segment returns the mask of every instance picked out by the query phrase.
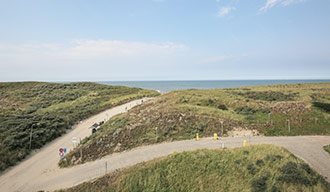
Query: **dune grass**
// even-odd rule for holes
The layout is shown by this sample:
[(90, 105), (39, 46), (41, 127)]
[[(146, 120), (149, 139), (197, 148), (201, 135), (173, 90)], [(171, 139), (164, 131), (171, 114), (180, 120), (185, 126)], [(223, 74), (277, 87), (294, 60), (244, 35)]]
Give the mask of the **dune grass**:
[(243, 129), (254, 130), (255, 134), (270, 136), (297, 135), (330, 135), (330, 114), (325, 110), (328, 105), (323, 104), (315, 106), (314, 102), (325, 103), (330, 103), (330, 83), (318, 83), (316, 84), (301, 84), (279, 85), (207, 90), (197, 90), (193, 89), (180, 91), (174, 91), (147, 102), (130, 110), (128, 113), (118, 115), (114, 117), (100, 128), (97, 133), (85, 139), (82, 143), (82, 148), (83, 154), (81, 158), (80, 151), (76, 149), (66, 155), (66, 161), (60, 161), (60, 166), (65, 167), (94, 160), (111, 153), (118, 152), (131, 149), (138, 146), (157, 143), (167, 141), (190, 139), (194, 138), (197, 132), (201, 138), (211, 136), (216, 133), (220, 136), (230, 136), (232, 130)]
[(143, 163), (117, 171), (92, 181), (87, 182), (71, 188), (59, 191), (65, 192), (84, 191), (94, 192), (99, 191), (118, 191), (122, 192), (143, 191), (201, 191), (247, 191), (257, 192), (268, 191), (291, 191), (295, 192), (302, 191), (316, 191), (321, 192), (330, 190), (330, 185), (323, 177), (319, 175), (301, 160), (297, 158), (285, 149), (274, 145), (254, 145), (246, 147), (232, 149), (216, 150), (208, 150), (206, 149), (179, 153), (175, 153), (166, 157)]
[[(109, 108), (140, 98), (147, 96), (155, 96), (159, 94), (155, 91), (151, 91), (135, 88), (131, 88), (120, 86), (111, 86), (85, 82), (79, 83), (67, 83), (63, 84), (57, 83), (31, 82), (18, 82), (14, 83), (0, 83), (0, 172), (8, 167), (23, 159), (29, 154), (31, 150), (39, 148), (48, 142), (58, 137), (78, 121)], [(30, 137), (32, 131), (32, 141), (30, 147)]]
[(323, 147), (324, 150), (330, 154), (330, 145), (327, 145)]

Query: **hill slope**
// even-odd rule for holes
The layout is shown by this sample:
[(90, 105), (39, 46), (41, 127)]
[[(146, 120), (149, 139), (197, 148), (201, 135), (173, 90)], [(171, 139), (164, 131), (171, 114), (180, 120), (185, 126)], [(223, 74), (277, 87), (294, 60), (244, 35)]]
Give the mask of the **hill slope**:
[(240, 88), (205, 90), (192, 90), (176, 91), (168, 93), (134, 108), (127, 113), (114, 117), (100, 128), (98, 132), (82, 142), (83, 157), (80, 157), (80, 153), (78, 149), (74, 150), (66, 156), (67, 161), (61, 161), (60, 166), (68, 166), (93, 160), (114, 152), (119, 152), (143, 145), (176, 140), (190, 139), (194, 138), (197, 132), (202, 137), (213, 136), (214, 133), (225, 136), (231, 136), (237, 134), (265, 135), (269, 136), (286, 135), (330, 135), (330, 114), (327, 110), (330, 100), (330, 83), (313, 84), (279, 85)]
[(175, 153), (167, 157), (154, 160), (149, 162), (138, 164), (132, 167), (117, 171), (90, 182), (86, 182), (75, 187), (63, 191), (75, 191), (174, 191), (261, 191), (330, 191), (330, 186), (324, 178), (319, 175), (306, 164), (283, 148), (271, 145), (252, 145), (250, 146), (241, 148), (220, 150), (201, 150), (179, 153)]
[[(157, 92), (135, 88), (131, 88), (120, 86), (111, 86), (92, 83), (74, 83), (64, 84), (36, 82), (19, 82), (15, 83), (0, 83), (0, 171), (1, 171), (21, 160), (33, 150), (41, 147), (48, 142), (58, 137), (78, 121), (86, 118), (105, 109), (125, 103), (129, 101), (147, 96), (154, 96), (159, 94)], [(31, 143), (30, 147), (30, 138), (32, 132)]]

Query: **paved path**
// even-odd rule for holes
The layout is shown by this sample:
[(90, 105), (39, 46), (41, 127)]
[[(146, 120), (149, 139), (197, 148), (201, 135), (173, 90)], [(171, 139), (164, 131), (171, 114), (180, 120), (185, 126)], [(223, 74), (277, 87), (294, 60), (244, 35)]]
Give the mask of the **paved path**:
[[(52, 175), (59, 175), (63, 173), (63, 170), (59, 169), (57, 165), (59, 158), (59, 148), (63, 147), (69, 151), (73, 149), (72, 137), (76, 137), (82, 139), (90, 135), (92, 131), (89, 127), (95, 123), (106, 120), (117, 114), (125, 112), (126, 108), (129, 109), (141, 103), (141, 99), (139, 99), (113, 108), (102, 112), (87, 119), (74, 126), (72, 130), (71, 130), (61, 137), (53, 141), (42, 148), (42, 149), (34, 151), (30, 156), (20, 163), (1, 174), (0, 179), (0, 192), (13, 191), (35, 191), (42, 188), (37, 187), (41, 182), (48, 179)], [(53, 184), (49, 184), (51, 185), (46, 188), (52, 188)], [(144, 98), (144, 101), (151, 98)]]

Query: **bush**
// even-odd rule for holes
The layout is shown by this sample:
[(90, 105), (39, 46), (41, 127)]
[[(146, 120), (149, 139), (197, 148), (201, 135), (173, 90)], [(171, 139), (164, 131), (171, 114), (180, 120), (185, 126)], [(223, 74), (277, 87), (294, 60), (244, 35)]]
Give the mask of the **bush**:
[(326, 111), (324, 112), (330, 113), (330, 103), (315, 102), (313, 102), (313, 106), (314, 106), (320, 109)]
[(257, 110), (249, 107), (248, 106), (245, 106), (241, 107), (235, 108), (235, 112), (239, 114), (245, 115), (249, 115), (253, 114), (257, 112)]
[(293, 93), (285, 94), (281, 92), (269, 91), (256, 92), (254, 91), (249, 91), (245, 92), (239, 92), (235, 94), (246, 97), (252, 99), (256, 100), (273, 101), (293, 101), (298, 94), (299, 93)]
[(220, 104), (218, 107), (218, 109), (224, 110), (228, 110), (228, 109), (224, 104)]
[(312, 170), (308, 164), (304, 163), (300, 165), (300, 166), (306, 173), (310, 175), (314, 175), (315, 174), (313, 170)]
[(265, 158), (266, 161), (269, 161), (274, 162), (282, 159), (284, 157), (280, 155), (267, 155)]
[(330, 154), (330, 145), (325, 145), (327, 146), (323, 146), (323, 149)]
[(253, 175), (256, 174), (257, 170), (255, 166), (252, 164), (248, 164), (247, 167), (248, 172)]
[(251, 184), (252, 192), (262, 192), (266, 191), (267, 187), (267, 183), (266, 183), (269, 177), (270, 176), (261, 176), (261, 177), (251, 180)]
[(288, 162), (282, 167), (278, 170), (283, 174), (277, 178), (279, 179), (277, 180), (287, 183), (292, 183), (292, 184), (310, 186), (311, 184), (310, 180), (299, 170), (297, 164), (293, 162)]
[(256, 165), (259, 166), (259, 167), (264, 165), (264, 161), (259, 159), (259, 160), (256, 161)]
[(281, 190), (279, 190), (276, 186), (272, 186), (271, 191), (272, 192), (281, 192)]
[(244, 155), (248, 155), (249, 153), (249, 151), (244, 150), (243, 153)]

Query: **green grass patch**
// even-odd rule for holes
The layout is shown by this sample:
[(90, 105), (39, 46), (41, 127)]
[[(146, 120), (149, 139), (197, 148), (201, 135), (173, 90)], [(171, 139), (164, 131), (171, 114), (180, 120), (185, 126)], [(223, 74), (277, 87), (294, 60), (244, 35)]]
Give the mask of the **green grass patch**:
[(248, 91), (244, 92), (237, 92), (236, 94), (247, 98), (256, 100), (273, 101), (293, 101), (298, 95), (298, 93), (290, 93), (286, 94), (282, 92), (272, 91), (263, 91), (259, 92), (253, 91)]
[(66, 192), (77, 191), (167, 191), (244, 191), (248, 192), (279, 191), (291, 191), (295, 192), (302, 191), (329, 191), (330, 187), (329, 183), (301, 160), (297, 158), (281, 147), (270, 145), (254, 145), (243, 148), (221, 150), (201, 150), (178, 153), (175, 153), (166, 157), (143, 163), (127, 168), (119, 170), (90, 182), (89, 181), (69, 189), (61, 190)]
[(330, 145), (325, 145), (327, 146), (323, 146), (323, 149), (330, 154)]

